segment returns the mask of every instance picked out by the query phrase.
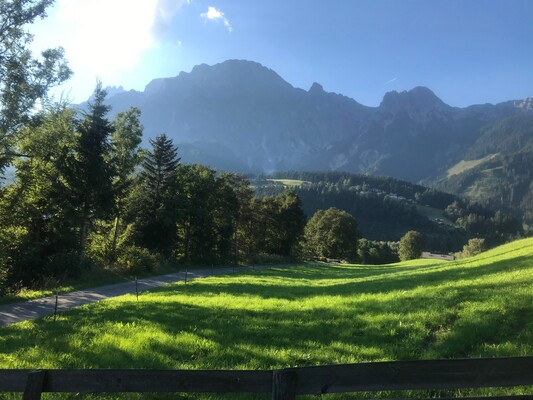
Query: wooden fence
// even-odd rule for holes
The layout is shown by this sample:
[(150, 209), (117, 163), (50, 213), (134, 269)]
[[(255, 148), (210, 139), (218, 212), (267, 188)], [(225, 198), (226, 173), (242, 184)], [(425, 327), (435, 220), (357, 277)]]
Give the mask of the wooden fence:
[(129, 392), (207, 392), (230, 393), (242, 392), (259, 393), (271, 393), (274, 400), (289, 400), (298, 395), (352, 392), (365, 392), (411, 390), (447, 390), (467, 388), (528, 386), (528, 395), (514, 396), (481, 397), (485, 399), (533, 400), (533, 361), (533, 357), (514, 357), (508, 358), (411, 361), (383, 362), (309, 367), (298, 367), (272, 371), (264, 370), (201, 371), (197, 370), (131, 370), (101, 369), (79, 370), (0, 370), (0, 392), (23, 392), (23, 399), (28, 400), (40, 399), (42, 392), (108, 393)]

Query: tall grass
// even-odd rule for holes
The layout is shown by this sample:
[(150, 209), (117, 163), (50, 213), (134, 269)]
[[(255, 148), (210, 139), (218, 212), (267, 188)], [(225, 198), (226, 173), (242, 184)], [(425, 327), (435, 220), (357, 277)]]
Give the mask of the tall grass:
[(50, 318), (0, 328), (0, 368), (168, 368), (191, 369), (265, 369), (295, 366), (389, 360), (428, 359), (533, 355), (533, 239), (525, 239), (498, 248), (473, 258), (452, 262), (420, 260), (384, 266), (326, 265), (267, 270), (195, 280), (186, 284), (180, 283), (141, 294), (138, 301), (130, 294), (63, 313), (55, 324)]

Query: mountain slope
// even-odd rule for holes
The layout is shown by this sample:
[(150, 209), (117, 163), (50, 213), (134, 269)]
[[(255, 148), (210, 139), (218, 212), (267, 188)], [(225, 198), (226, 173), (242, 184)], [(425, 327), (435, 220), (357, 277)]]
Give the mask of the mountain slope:
[(427, 88), (417, 87), (409, 91), (387, 93), (379, 107), (367, 107), (350, 98), (325, 91), (317, 82), (307, 91), (293, 87), (273, 71), (255, 62), (239, 60), (229, 60), (213, 66), (201, 65), (194, 67), (190, 73), (183, 72), (173, 78), (157, 79), (148, 84), (144, 92), (118, 91), (108, 98), (114, 112), (123, 111), (130, 106), (138, 106), (142, 112), (142, 121), (148, 138), (164, 132), (185, 150), (183, 160), (201, 162), (215, 167), (245, 172), (270, 172), (290, 169), (305, 170), (342, 170), (393, 176), (415, 182), (432, 180), (445, 174), (446, 170), (465, 157), (471, 146), (479, 139), (482, 127), (507, 117), (533, 113), (531, 101), (514, 101), (493, 105), (488, 104), (461, 108), (452, 107), (446, 104)]
[(478, 139), (469, 150), (466, 155), (468, 161), (463, 161), (462, 165), (469, 165), (469, 168), (452, 168), (457, 172), (437, 182), (434, 186), (439, 189), (462, 196), (494, 209), (501, 209), (513, 213), (529, 226), (533, 226), (533, 116), (525, 115), (506, 119), (486, 127)]

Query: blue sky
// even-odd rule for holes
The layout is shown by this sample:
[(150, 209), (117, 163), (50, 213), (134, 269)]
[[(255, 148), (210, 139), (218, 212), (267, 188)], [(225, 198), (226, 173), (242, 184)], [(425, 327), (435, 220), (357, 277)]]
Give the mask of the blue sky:
[(420, 85), (429, 87), (449, 105), (460, 106), (489, 102), (494, 103), (533, 96), (533, 0), (365, 0), (57, 0), (48, 17), (30, 28), (35, 35), (34, 50), (62, 45), (76, 75), (60, 89), (76, 102), (83, 101), (91, 94), (98, 76), (106, 85), (142, 90), (151, 79), (175, 76), (201, 63), (214, 64), (229, 59), (246, 59), (256, 61), (272, 69), (294, 86), (308, 89), (314, 81), (322, 84), (325, 90), (345, 94), (366, 105), (377, 106), (386, 91), (407, 90)]

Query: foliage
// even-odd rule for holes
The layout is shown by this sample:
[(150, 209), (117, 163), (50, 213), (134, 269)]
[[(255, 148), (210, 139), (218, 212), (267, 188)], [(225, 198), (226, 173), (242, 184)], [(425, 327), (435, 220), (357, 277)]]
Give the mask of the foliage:
[(127, 245), (120, 248), (120, 252), (117, 256), (117, 263), (131, 272), (141, 272), (142, 270), (153, 271), (159, 268), (163, 262), (162, 258), (151, 252), (148, 249), (132, 245)]
[(177, 235), (176, 226), (178, 218), (178, 189), (177, 172), (179, 161), (177, 154), (177, 149), (166, 135), (162, 134), (151, 140), (152, 150), (145, 153), (140, 178), (129, 200), (129, 220), (135, 222), (136, 236), (135, 243), (146, 247), (152, 251), (159, 251), (167, 255), (171, 254), (177, 243)]
[(460, 258), (464, 258), (471, 257), (475, 256), (485, 251), (486, 251), (485, 239), (479, 238), (473, 238), (468, 241), (468, 243), (463, 247), (463, 251), (459, 254)]
[(323, 257), (335, 259), (350, 260), (355, 260), (357, 253), (357, 241), (359, 237), (359, 233), (357, 227), (357, 223), (351, 215), (344, 211), (334, 208), (330, 208), (325, 211), (321, 210), (316, 213), (308, 222), (305, 227), (304, 240), (304, 253), (311, 257)]
[(411, 260), (419, 258), (421, 256), (424, 245), (422, 236), (419, 232), (413, 231), (409, 231), (400, 239), (399, 246), (399, 252), (398, 252), (400, 260), (403, 261)]
[(6, 255), (11, 261), (8, 275), (10, 284), (18, 284), (22, 281), (25, 285), (33, 285), (40, 280), (47, 271), (58, 271), (58, 268), (47, 268), (55, 254), (70, 250), (76, 247), (77, 228), (74, 218), (75, 210), (68, 201), (62, 188), (58, 162), (63, 149), (73, 146), (75, 142), (75, 127), (74, 114), (69, 110), (60, 107), (46, 111), (40, 118), (40, 123), (34, 127), (27, 127), (21, 130), (18, 143), (19, 150), (31, 156), (16, 160), (16, 182), (4, 189), (0, 209), (0, 225), (4, 231), (21, 230), (25, 232), (24, 236), (15, 235), (6, 237)]
[[(533, 320), (529, 317), (533, 284), (533, 239), (525, 239), (490, 251), (478, 257), (452, 262), (420, 260), (385, 266), (337, 265), (306, 266), (242, 272), (228, 276), (199, 279), (142, 293), (137, 301), (134, 295), (128, 295), (62, 313), (55, 323), (48, 318), (0, 328), (0, 368), (132, 368), (155, 369), (261, 369), (397, 360), (503, 357), (533, 354)], [(511, 394), (507, 389), (487, 389), (481, 393), (440, 393), (412, 392), (402, 397), (498, 395)]]
[[(426, 246), (431, 251), (444, 252), (459, 251), (470, 237), (484, 237), (491, 247), (522, 236), (523, 231), (518, 220), (508, 212), (503, 212), (505, 223), (501, 223), (495, 212), (478, 203), (471, 202), (437, 190), (391, 178), (341, 172), (292, 172), (273, 174), (276, 179), (287, 178), (303, 180), (307, 182), (294, 189), (302, 201), (302, 207), (309, 218), (318, 210), (333, 207), (346, 211), (356, 218), (362, 236), (370, 240), (379, 241), (398, 241), (406, 231), (415, 230), (423, 234)], [(268, 180), (259, 181), (256, 192), (259, 197), (279, 192), (281, 185), (268, 185)], [(470, 214), (476, 214), (471, 218), (483, 220), (482, 225), (471, 225), (460, 218)], [(455, 206), (460, 213), (456, 214), (445, 212)], [(524, 202), (524, 208), (528, 209), (533, 202)], [(516, 191), (517, 199), (522, 199), (521, 191)], [(427, 214), (428, 206), (433, 212)], [(524, 174), (524, 181), (529, 183)]]
[(371, 241), (367, 239), (361, 238), (358, 242), (357, 250), (358, 258), (358, 262), (365, 264), (371, 264), (376, 265), (393, 263), (399, 261), (398, 252), (398, 243), (396, 242)]
[(99, 82), (94, 92), (94, 100), (89, 106), (89, 111), (84, 116), (83, 120), (78, 123), (78, 132), (77, 139), (72, 148), (64, 147), (58, 163), (59, 170), (62, 175), (62, 191), (76, 212), (76, 217), (79, 228), (79, 243), (80, 255), (84, 254), (87, 238), (92, 224), (98, 219), (109, 217), (112, 210), (114, 198), (112, 183), (114, 172), (111, 165), (107, 161), (110, 149), (109, 138), (113, 128), (106, 116), (110, 108), (104, 104), (106, 93)]
[(526, 225), (533, 226), (533, 119), (531, 115), (524, 114), (508, 118), (486, 127), (482, 130), (481, 135), (472, 146), (467, 155), (467, 162), (482, 161), (474, 165), (469, 169), (449, 177), (435, 184), (438, 189), (453, 193), (496, 210), (500, 210), (513, 216)]
[(53, 0), (3, 0), (0, 4), (0, 138), (0, 173), (10, 163), (15, 153), (13, 149), (18, 131), (23, 124), (29, 122), (33, 106), (39, 100), (45, 102), (48, 89), (68, 79), (71, 73), (64, 58), (63, 48), (49, 49), (42, 52), (40, 60), (33, 57), (29, 46), (32, 40), (32, 35), (25, 30), (26, 26), (33, 23), (36, 19), (46, 17), (46, 8), (53, 4)]

